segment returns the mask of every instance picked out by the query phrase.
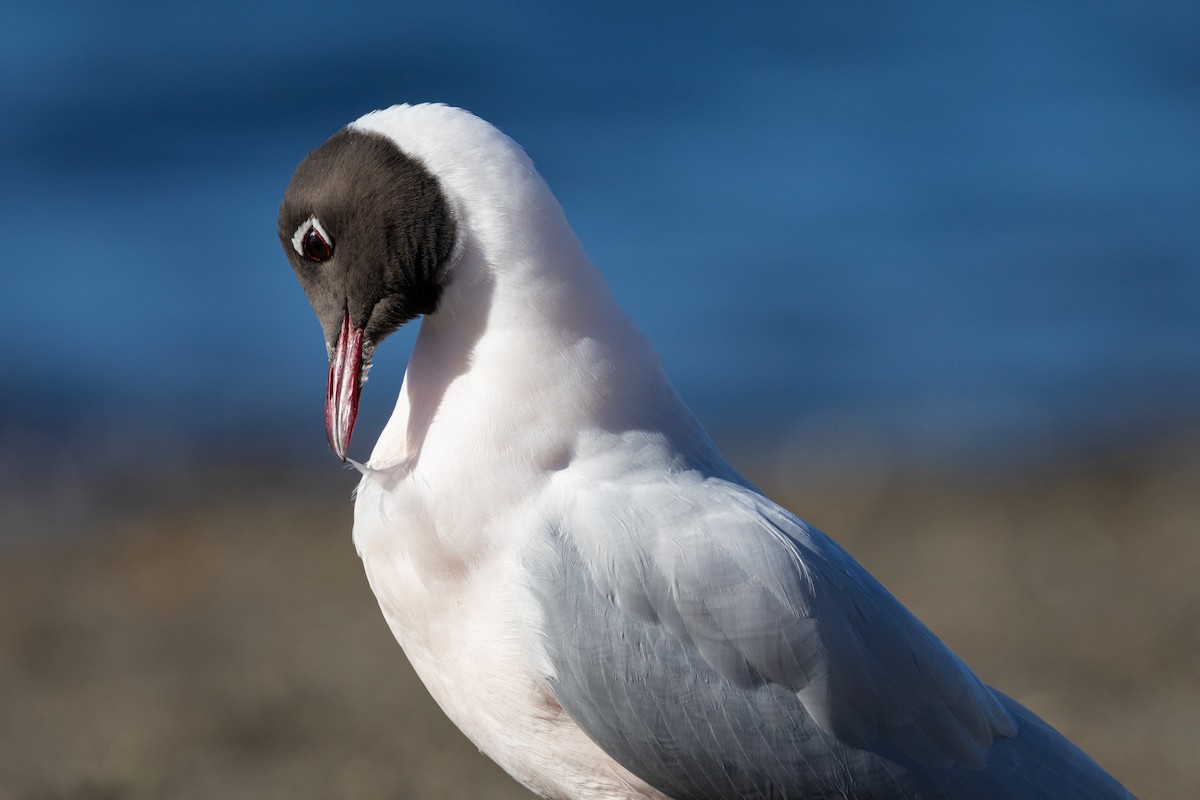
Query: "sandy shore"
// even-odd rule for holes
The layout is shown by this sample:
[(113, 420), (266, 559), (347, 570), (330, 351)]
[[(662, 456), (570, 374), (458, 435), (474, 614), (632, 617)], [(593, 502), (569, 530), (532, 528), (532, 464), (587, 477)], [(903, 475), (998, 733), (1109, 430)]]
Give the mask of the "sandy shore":
[[(0, 797), (19, 800), (161, 798), (290, 798), (516, 798), (529, 796), (485, 759), (446, 721), (415, 678), (376, 609), (349, 538), (351, 477), (332, 469), (318, 476), (294, 474), (266, 486), (240, 471), (208, 471), (171, 492), (132, 491), (92, 518), (93, 535), (48, 547), (10, 539), (0, 547)], [(1035, 709), (1144, 798), (1200, 798), (1200, 458), (1134, 457), (1012, 476), (903, 477), (885, 470), (852, 482), (782, 473), (766, 464), (746, 471), (772, 495), (836, 537), (988, 681)]]

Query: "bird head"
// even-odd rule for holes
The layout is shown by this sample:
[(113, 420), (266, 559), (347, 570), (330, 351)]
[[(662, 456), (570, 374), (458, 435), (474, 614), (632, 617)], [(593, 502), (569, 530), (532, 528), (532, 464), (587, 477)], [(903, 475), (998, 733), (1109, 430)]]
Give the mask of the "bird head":
[(374, 132), (345, 128), (308, 155), (296, 169), (281, 204), (278, 222), (279, 239), (322, 327), (329, 357), (325, 418), (329, 446), (340, 459), (345, 460), (358, 409), (361, 388), (377, 345), (401, 325), (436, 310), (448, 277), (448, 263), (454, 248), (456, 225), (449, 204), (436, 178), (417, 160), (405, 154), (392, 140)]

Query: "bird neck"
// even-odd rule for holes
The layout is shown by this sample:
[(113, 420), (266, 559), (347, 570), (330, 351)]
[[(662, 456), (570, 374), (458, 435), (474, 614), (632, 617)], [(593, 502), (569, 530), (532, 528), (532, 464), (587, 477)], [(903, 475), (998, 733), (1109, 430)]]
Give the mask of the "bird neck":
[(510, 491), (515, 473), (543, 476), (550, 467), (570, 461), (583, 438), (639, 431), (699, 460), (720, 461), (710, 441), (662, 373), (657, 354), (617, 304), (572, 231), (558, 203), (521, 148), (491, 126), (461, 111), (438, 106), (413, 106), (375, 112), (354, 124), (386, 135), (435, 173), (456, 218), (456, 243), (437, 310), (423, 320), (394, 413), (372, 455), (371, 465), (428, 471), (431, 483), (470, 482), (477, 497), (477, 481), (492, 470), (506, 475)]
[(526, 480), (531, 487), (549, 472), (567, 464), (598, 441), (619, 442), (633, 432), (641, 432), (639, 447), (652, 438), (666, 457), (686, 457), (698, 462), (718, 462), (721, 457), (663, 374), (657, 354), (618, 305), (555, 205), (524, 226), (523, 235), (469, 240), (454, 266), (438, 310), (423, 321), (394, 413), (371, 457), (373, 467), (400, 465), (429, 474), (431, 483), (467, 487), (478, 498), (488, 480), (503, 478), (503, 491), (510, 494)]

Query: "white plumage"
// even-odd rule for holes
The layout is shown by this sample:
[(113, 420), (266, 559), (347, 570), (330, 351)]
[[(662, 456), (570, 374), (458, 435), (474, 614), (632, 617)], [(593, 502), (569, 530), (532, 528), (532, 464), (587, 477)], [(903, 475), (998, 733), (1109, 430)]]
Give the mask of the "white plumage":
[(485, 122), (455, 108), (399, 106), (364, 116), (349, 130), (384, 138), (435, 176), (456, 228), (437, 309), (423, 320), (396, 407), (363, 471), (355, 508), (354, 540), (387, 622), (436, 701), (473, 742), (521, 782), (544, 796), (580, 800), (611, 798), (855, 797), (870, 798), (1128, 797), (1122, 788), (1076, 748), (1019, 705), (988, 688), (836, 544), (754, 490), (727, 464), (664, 376), (652, 348), (617, 305), (576, 239), (554, 198), (519, 147)]

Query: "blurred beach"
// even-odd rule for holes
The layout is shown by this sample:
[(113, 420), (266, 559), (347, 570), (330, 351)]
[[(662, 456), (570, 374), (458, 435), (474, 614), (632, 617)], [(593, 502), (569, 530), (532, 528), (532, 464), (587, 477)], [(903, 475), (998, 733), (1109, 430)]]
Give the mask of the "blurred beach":
[[(14, 800), (254, 799), (439, 800), (531, 797), (482, 755), (445, 719), (413, 674), (375, 605), (350, 539), (352, 475), (331, 462), (324, 470), (290, 472), (246, 466), (105, 487), (106, 505), (91, 510), (85, 538), (46, 545), (8, 539), (0, 551), (0, 793)], [(1036, 710), (1142, 797), (1186, 800), (1200, 795), (1200, 580), (1200, 441), (1192, 438), (1141, 452), (1007, 473), (930, 474), (863, 464), (856, 478), (781, 470), (777, 460), (728, 449), (763, 489), (839, 540), (988, 682)]]

